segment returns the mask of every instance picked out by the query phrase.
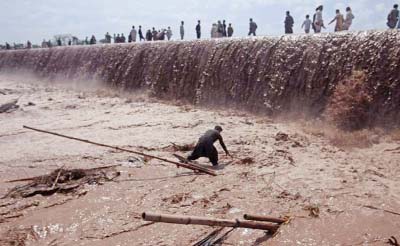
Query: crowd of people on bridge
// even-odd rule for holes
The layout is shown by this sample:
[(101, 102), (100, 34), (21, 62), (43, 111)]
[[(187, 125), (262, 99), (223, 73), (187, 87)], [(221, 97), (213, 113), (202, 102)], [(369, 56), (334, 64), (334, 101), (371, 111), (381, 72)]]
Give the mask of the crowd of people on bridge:
[[(31, 42), (27, 41), (26, 45), (18, 44), (11, 46), (8, 42), (4, 46), (0, 45), (0, 49), (13, 49), (39, 47), (46, 48), (50, 48), (54, 46), (73, 45), (93, 45), (99, 43), (107, 44), (114, 43), (119, 43), (147, 41), (154, 41), (171, 40), (173, 35), (171, 27), (163, 28), (157, 30), (154, 26), (146, 31), (139, 25), (137, 30), (134, 25), (126, 37), (124, 33), (111, 35), (107, 32), (104, 39), (97, 41), (95, 36), (87, 37), (81, 41), (78, 38), (74, 37), (66, 41), (56, 37), (55, 42), (50, 40), (43, 40), (41, 46), (33, 46)], [(326, 28), (323, 16), (324, 7), (321, 5), (316, 8), (312, 18), (307, 14), (301, 26), (305, 33), (309, 34), (312, 29), (315, 33), (319, 33)], [(335, 12), (335, 17), (327, 25), (335, 24), (334, 32), (349, 31), (355, 17), (350, 6), (345, 9), (345, 16), (339, 8)], [(232, 37), (234, 33), (232, 23), (227, 24), (226, 20), (219, 20), (211, 25), (210, 38), (217, 38)], [(398, 4), (395, 4), (389, 13), (387, 19), (387, 26), (391, 29), (400, 28)], [(286, 16), (284, 20), (284, 30), (285, 34), (290, 34), (294, 33), (293, 29), (295, 21), (291, 15), (290, 11), (286, 11)], [(250, 17), (248, 36), (256, 36), (258, 26), (254, 20)], [(197, 39), (201, 39), (203, 35), (201, 22), (199, 19), (194, 29)], [(179, 29), (179, 36), (180, 40), (184, 40), (185, 36), (185, 22), (181, 21)]]

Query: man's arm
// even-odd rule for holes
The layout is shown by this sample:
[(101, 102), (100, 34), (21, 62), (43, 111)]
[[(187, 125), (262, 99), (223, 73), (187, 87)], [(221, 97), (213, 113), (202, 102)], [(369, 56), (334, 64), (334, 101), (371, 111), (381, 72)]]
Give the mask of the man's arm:
[(220, 144), (224, 150), (227, 155), (230, 155), (229, 152), (226, 147), (224, 143), (223, 139), (221, 135), (220, 134), (218, 138), (220, 143)]

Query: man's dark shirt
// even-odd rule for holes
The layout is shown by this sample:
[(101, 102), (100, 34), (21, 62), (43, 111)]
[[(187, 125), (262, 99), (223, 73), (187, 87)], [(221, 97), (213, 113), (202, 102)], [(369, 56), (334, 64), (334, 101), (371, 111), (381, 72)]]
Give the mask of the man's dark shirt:
[(229, 153), (225, 145), (222, 137), (218, 131), (216, 130), (209, 130), (201, 137), (200, 138), (198, 144), (200, 144), (213, 145), (218, 139), (222, 147), (226, 153)]

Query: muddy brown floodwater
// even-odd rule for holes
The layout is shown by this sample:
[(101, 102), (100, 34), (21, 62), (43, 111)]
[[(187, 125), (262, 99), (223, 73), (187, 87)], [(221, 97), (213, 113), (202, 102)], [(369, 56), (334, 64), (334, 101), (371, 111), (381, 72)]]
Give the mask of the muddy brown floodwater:
[[(225, 245), (382, 245), (392, 236), (400, 238), (400, 212), (400, 157), (399, 142), (382, 136), (374, 145), (364, 148), (343, 149), (334, 146), (322, 135), (309, 134), (299, 122), (279, 121), (231, 110), (209, 109), (192, 106), (167, 104), (141, 95), (125, 97), (103, 89), (86, 91), (45, 84), (33, 79), (21, 80), (0, 75), (0, 104), (17, 99), (19, 108), (0, 114), (0, 197), (11, 189), (26, 182), (8, 183), (4, 181), (48, 174), (59, 168), (92, 168), (121, 164), (116, 168), (121, 175), (108, 182), (85, 184), (72, 193), (10, 198), (0, 199), (0, 242), (7, 246), (12, 240), (31, 245), (191, 245), (215, 229), (207, 226), (160, 224), (149, 224), (140, 218), (142, 211), (150, 212), (202, 216), (231, 219), (240, 218), (246, 213), (276, 216), (289, 216), (293, 219), (271, 238), (262, 231), (236, 228), (225, 241)], [(160, 161), (144, 159), (130, 154), (31, 131), (21, 128), (26, 125), (86, 139), (141, 151), (173, 160), (174, 145), (193, 144), (202, 133), (217, 124), (224, 128), (223, 136), (228, 147), (236, 157), (248, 160), (243, 162), (220, 155), (222, 167), (217, 172), (219, 176), (196, 175), (192, 172)], [(199, 163), (208, 165), (207, 160), (201, 159)], [(177, 151), (183, 156), (189, 153)]]

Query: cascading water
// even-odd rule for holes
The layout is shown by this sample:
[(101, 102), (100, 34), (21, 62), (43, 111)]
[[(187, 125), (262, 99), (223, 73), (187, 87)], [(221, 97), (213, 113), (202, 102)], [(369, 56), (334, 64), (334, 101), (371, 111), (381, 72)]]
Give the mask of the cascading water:
[(223, 105), (242, 108), (254, 112), (273, 114), (295, 111), (307, 112), (317, 117), (322, 114), (338, 83), (351, 74), (353, 70), (365, 70), (365, 83), (373, 99), (369, 109), (371, 122), (377, 122), (383, 119), (397, 126), (400, 122), (400, 31), (372, 31), (366, 32), (300, 36), (264, 37), (237, 39), (223, 39), (183, 42), (152, 42), (128, 44), (60, 47), (48, 49), (37, 49), (0, 52), (0, 71), (26, 70), (47, 78), (62, 76), (68, 79), (80, 77), (100, 79), (107, 84), (126, 90), (148, 89), (159, 98), (185, 101), (189, 103), (205, 105)]

